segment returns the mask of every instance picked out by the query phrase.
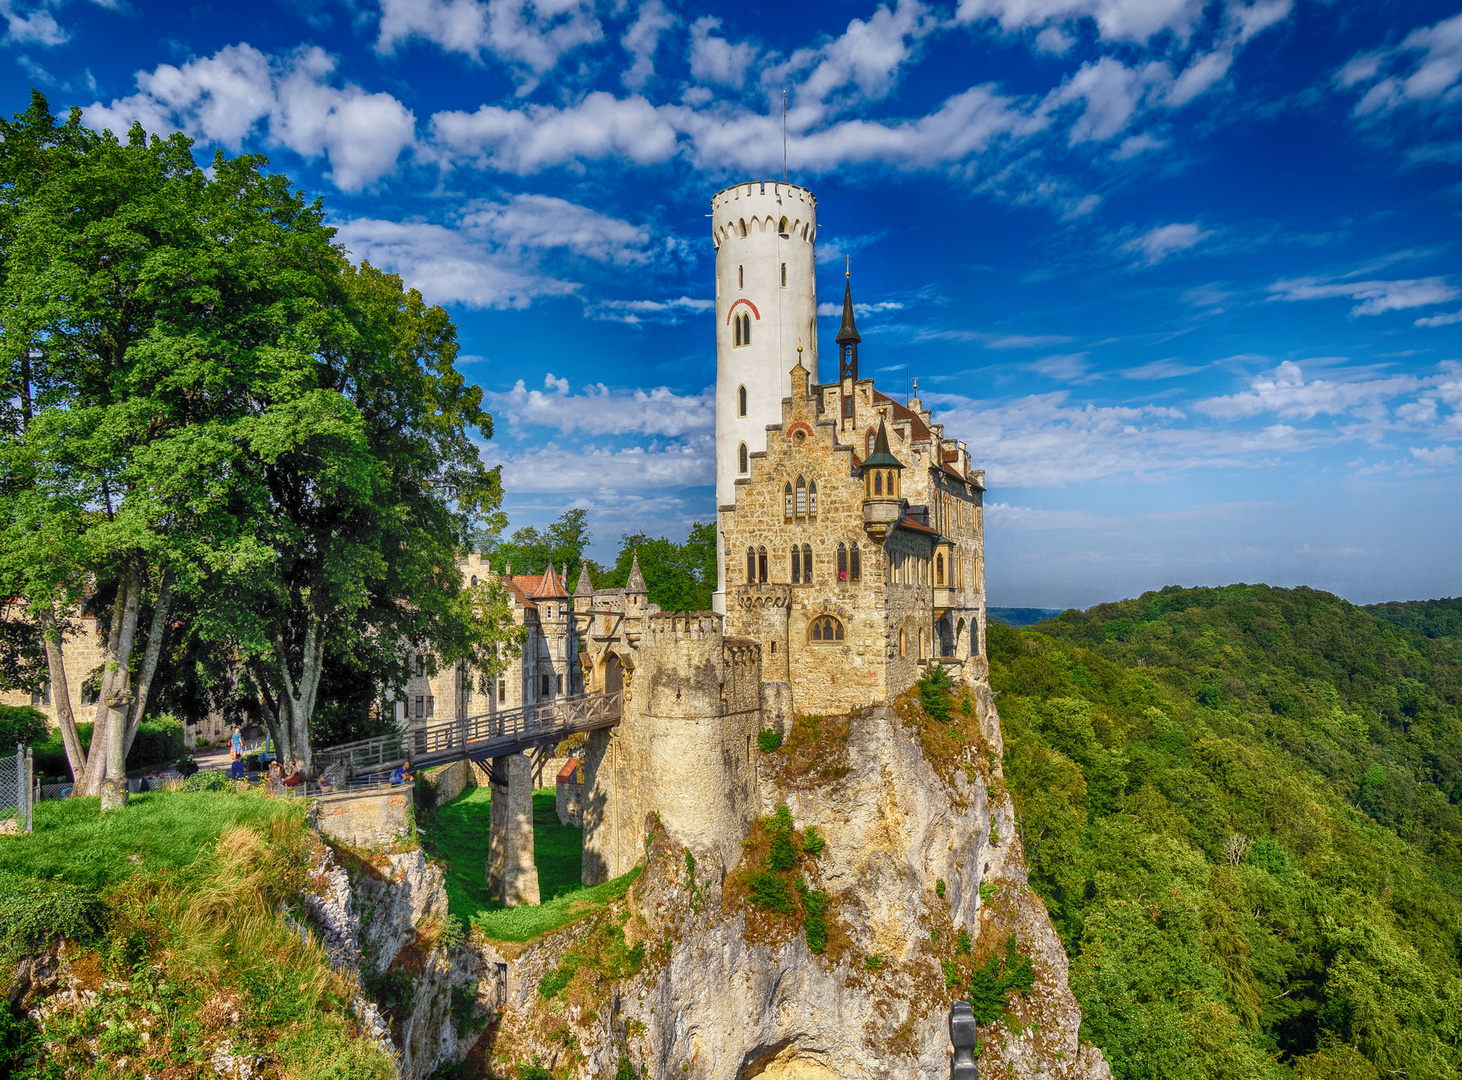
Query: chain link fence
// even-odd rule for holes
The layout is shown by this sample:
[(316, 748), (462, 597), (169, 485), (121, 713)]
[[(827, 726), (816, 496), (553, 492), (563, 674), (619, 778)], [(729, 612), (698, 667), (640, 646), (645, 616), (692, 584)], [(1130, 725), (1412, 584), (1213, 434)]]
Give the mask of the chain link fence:
[[(30, 832), (32, 827), (32, 804), (34, 792), (33, 777), (33, 763), (30, 749), (18, 745), (14, 757), (0, 758), (0, 828)], [(13, 821), (14, 825), (6, 824)]]

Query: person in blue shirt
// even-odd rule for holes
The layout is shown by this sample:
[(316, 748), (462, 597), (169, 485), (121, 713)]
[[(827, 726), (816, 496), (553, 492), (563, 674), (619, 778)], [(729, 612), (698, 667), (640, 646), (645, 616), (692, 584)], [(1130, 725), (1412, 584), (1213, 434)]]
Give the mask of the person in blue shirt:
[(242, 738), (240, 726), (235, 725), (230, 739), (231, 753), (232, 758), (236, 760), (242, 760)]

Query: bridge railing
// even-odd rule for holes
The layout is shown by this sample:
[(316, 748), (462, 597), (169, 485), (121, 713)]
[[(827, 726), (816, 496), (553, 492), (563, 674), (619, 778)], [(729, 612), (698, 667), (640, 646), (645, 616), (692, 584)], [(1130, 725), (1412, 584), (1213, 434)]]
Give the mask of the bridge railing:
[(315, 754), (321, 768), (342, 771), (352, 776), (392, 769), (406, 762), (427, 764), (464, 757), (500, 756), (618, 722), (623, 708), (623, 690), (609, 693), (560, 698), (553, 701), (467, 717), (444, 720), (389, 735), (323, 748)]

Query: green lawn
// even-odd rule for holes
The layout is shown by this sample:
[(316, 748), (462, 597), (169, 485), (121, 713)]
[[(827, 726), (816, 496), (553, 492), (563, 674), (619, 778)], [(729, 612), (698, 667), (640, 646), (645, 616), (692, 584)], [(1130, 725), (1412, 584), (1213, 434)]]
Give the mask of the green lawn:
[(34, 831), (0, 840), (0, 871), (41, 879), (57, 879), (89, 889), (101, 889), (137, 871), (193, 868), (225, 829), (240, 824), (263, 828), (274, 816), (293, 813), (303, 822), (304, 800), (281, 800), (248, 793), (160, 792), (132, 795), (128, 807), (102, 816), (97, 797), (39, 802), (34, 809)]
[(539, 873), (540, 895), (546, 900), (542, 905), (506, 908), (487, 894), (485, 876), (490, 829), (490, 787), (482, 786), (470, 788), (423, 819), (428, 848), (444, 865), (450, 912), (497, 940), (525, 941), (572, 921), (621, 896), (639, 872), (638, 868), (614, 881), (587, 889), (581, 885), (582, 829), (558, 823), (554, 788), (534, 791), (534, 857)]

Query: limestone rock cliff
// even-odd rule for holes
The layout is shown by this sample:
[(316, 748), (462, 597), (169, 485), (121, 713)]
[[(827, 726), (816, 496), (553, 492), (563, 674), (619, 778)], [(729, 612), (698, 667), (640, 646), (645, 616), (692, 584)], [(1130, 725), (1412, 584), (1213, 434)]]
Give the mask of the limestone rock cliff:
[(1010, 941), (1034, 962), (1035, 983), (996, 1023), (981, 1029), (981, 1075), (1096, 1080), (1111, 1076), (1098, 1050), (1078, 1044), (1080, 1012), (1067, 987), (1067, 960), (1042, 905), (1027, 884), (1011, 803), (1000, 776), (1000, 727), (986, 683), (973, 679), (948, 723), (931, 719), (909, 694), (893, 707), (872, 707), (848, 717), (799, 718), (781, 748), (758, 759), (758, 790), (766, 814), (785, 803), (802, 843), (812, 830), (826, 842), (816, 855), (801, 853), (795, 873), (806, 889), (826, 893), (826, 951), (813, 953), (800, 918), (763, 910), (747, 898), (764, 847), (755, 831), (737, 863), (675, 845), (652, 818), (643, 824), (647, 866), (620, 906), (502, 955), (484, 946), (485, 960), (508, 963), (504, 1013), (488, 1039), (497, 1071), (530, 1060), (586, 1078), (613, 1075), (622, 1054), (652, 1077), (721, 1080), (748, 1078), (934, 1078), (948, 1073), (947, 1010), (972, 968)]

